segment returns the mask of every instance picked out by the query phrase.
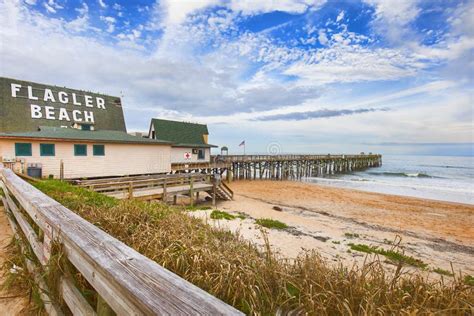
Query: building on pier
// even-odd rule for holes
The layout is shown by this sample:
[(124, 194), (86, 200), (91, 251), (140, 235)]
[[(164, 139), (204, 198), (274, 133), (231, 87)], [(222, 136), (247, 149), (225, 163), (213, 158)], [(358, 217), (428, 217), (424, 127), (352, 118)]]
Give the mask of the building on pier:
[(148, 138), (153, 139), (158, 139), (172, 142), (173, 143), (171, 151), (171, 164), (190, 164), (209, 163), (211, 158), (210, 148), (219, 147), (208, 143), (208, 138), (209, 134), (207, 125), (194, 123), (176, 121), (160, 119), (152, 119), (150, 125)]

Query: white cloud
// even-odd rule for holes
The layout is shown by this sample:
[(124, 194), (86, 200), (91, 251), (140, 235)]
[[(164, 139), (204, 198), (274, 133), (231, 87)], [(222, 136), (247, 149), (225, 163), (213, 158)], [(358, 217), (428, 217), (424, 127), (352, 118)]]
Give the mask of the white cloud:
[(406, 41), (408, 36), (410, 38), (409, 23), (416, 19), (420, 12), (418, 5), (419, 0), (398, 0), (395, 2), (391, 0), (364, 0), (364, 1), (375, 8), (375, 19), (374, 24), (379, 31), (387, 36), (388, 39), (394, 42), (399, 42)]
[(98, 2), (101, 8), (105, 9), (106, 7), (107, 9), (107, 5), (104, 0), (98, 0)]
[(45, 3), (43, 4), (45, 8), (48, 11), (46, 12), (52, 13), (56, 13), (57, 11), (51, 6), (47, 3)]
[(83, 2), (81, 7), (75, 9), (79, 14), (80, 15), (84, 15), (88, 13), (89, 12), (89, 8), (87, 4), (87, 3)]
[(343, 11), (341, 11), (338, 15), (336, 19), (336, 22), (340, 22), (343, 18), (344, 19), (345, 12)]
[(281, 11), (291, 13), (302, 13), (311, 8), (315, 10), (321, 7), (327, 0), (268, 0), (264, 1), (244, 0), (232, 0), (229, 6), (232, 10), (240, 12), (245, 15), (254, 15), (260, 13), (265, 13), (275, 11)]
[(326, 45), (329, 41), (327, 36), (325, 32), (323, 31), (325, 30), (319, 30), (318, 34), (318, 38), (319, 42), (323, 45)]
[(223, 6), (235, 12), (245, 15), (252, 15), (276, 11), (281, 11), (295, 14), (304, 12), (307, 10), (318, 10), (327, 0), (267, 0), (263, 1), (245, 0), (197, 0), (193, 1), (183, 0), (162, 0), (155, 8), (155, 13), (163, 23), (156, 23), (162, 26), (170, 26), (180, 24), (184, 22), (188, 16), (206, 8), (216, 6)]

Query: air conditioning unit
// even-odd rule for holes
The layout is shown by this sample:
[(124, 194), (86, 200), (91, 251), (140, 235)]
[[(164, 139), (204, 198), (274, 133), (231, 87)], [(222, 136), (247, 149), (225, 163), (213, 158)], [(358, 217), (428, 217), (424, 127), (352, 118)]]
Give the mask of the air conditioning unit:
[(199, 149), (193, 149), (192, 152), (194, 154), (198, 154), (199, 153)]
[(2, 162), (7, 163), (14, 163), (16, 162), (16, 158), (8, 157), (3, 157)]

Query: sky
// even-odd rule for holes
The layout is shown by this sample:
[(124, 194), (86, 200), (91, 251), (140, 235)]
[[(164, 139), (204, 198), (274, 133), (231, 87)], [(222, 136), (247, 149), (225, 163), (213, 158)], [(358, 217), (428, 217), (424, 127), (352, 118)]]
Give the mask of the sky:
[(147, 131), (152, 117), (209, 124), (211, 144), (229, 147), (230, 153), (241, 154), (244, 149), (238, 145), (245, 139), (247, 153), (344, 153), (375, 152), (385, 154), (454, 155), (473, 155), (474, 51), (474, 1), (422, 0), (360, 0), (336, 1), (314, 0), (140, 0), (136, 1), (100, 0), (83, 2), (74, 0), (0, 0), (0, 76), (80, 89), (122, 97), (128, 131)]

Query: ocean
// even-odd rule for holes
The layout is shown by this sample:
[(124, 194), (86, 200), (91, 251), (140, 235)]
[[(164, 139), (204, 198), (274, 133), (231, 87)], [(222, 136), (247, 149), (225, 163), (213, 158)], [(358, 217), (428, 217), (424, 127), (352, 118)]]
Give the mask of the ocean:
[(384, 155), (382, 167), (372, 168), (359, 172), (322, 178), (307, 178), (306, 181), (325, 185), (348, 188), (366, 191), (423, 198), (461, 203), (474, 204), (474, 157), (426, 156)]

